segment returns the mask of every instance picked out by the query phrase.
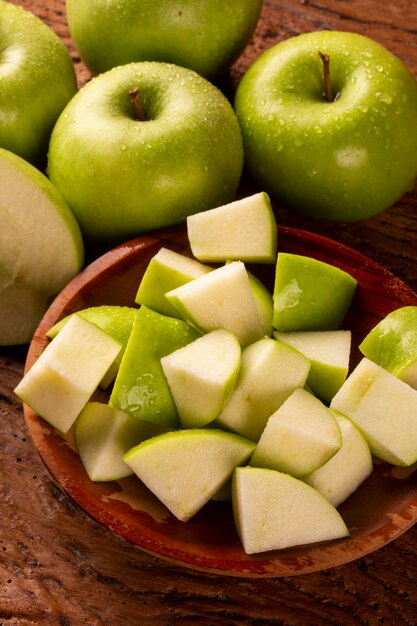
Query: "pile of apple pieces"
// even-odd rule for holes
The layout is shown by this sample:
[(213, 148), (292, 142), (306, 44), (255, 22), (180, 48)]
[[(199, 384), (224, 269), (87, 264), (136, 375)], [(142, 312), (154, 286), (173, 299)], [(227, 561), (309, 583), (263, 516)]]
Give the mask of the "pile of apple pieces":
[[(417, 306), (398, 309), (381, 321), (359, 345), (365, 357), (348, 376), (352, 334), (340, 328), (356, 289), (356, 279), (340, 269), (308, 257), (277, 251), (277, 228), (267, 194), (262, 193), (188, 218), (186, 227), (194, 259), (163, 247), (151, 260), (139, 286), (134, 307), (103, 306), (86, 309), (63, 319), (47, 333), (53, 339), (16, 389), (17, 395), (44, 419), (64, 434), (74, 427), (77, 448), (88, 475), (94, 481), (116, 480), (135, 473), (180, 521), (187, 521), (211, 499), (231, 499), (236, 529), (248, 554), (348, 536), (348, 530), (336, 507), (347, 498), (372, 471), (372, 456), (395, 465), (412, 465), (417, 459), (417, 390), (417, 311)], [(248, 262), (275, 263), (275, 282), (273, 295), (244, 265)], [(91, 400), (98, 386), (112, 385), (108, 404)], [(220, 264), (214, 269), (205, 262)]]

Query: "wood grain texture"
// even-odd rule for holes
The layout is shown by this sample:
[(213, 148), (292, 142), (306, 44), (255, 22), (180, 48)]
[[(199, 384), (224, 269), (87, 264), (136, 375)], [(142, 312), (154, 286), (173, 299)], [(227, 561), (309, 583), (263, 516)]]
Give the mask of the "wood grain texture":
[[(160, 561), (131, 546), (94, 523), (55, 486), (27, 435), (21, 405), (12, 392), (23, 372), (26, 347), (0, 350), (0, 626), (58, 625), (63, 626), (94, 626), (214, 624), (254, 626), (313, 626), (321, 624), (351, 626), (382, 624), (393, 626), (414, 626), (417, 622), (417, 526), (387, 546), (350, 564), (319, 573), (278, 579), (233, 579), (198, 573)], [(324, 28), (350, 30), (369, 35), (384, 44), (404, 60), (417, 77), (417, 6), (415, 1), (380, 2), (376, 0), (266, 0), (256, 34), (222, 86), (232, 92), (244, 71), (261, 52), (280, 40), (296, 34)], [(416, 291), (417, 287), (417, 188), (380, 216), (359, 223), (335, 225), (301, 218), (276, 206), (278, 218), (281, 223), (318, 232), (358, 249), (394, 272)], [(64, 0), (13, 0), (36, 14), (54, 29), (69, 48), (77, 70), (79, 87), (89, 79), (89, 73), (83, 66), (71, 42), (66, 22)]]

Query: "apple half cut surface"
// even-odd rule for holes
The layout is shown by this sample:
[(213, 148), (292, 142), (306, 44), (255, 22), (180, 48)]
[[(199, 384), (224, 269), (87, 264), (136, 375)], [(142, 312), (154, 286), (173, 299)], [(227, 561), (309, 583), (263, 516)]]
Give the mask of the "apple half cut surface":
[[(90, 481), (77, 453), (72, 436), (61, 434), (52, 427), (47, 427), (38, 414), (24, 404), (26, 423), (33, 442), (49, 470), (66, 493), (86, 512), (106, 528), (152, 555), (186, 567), (223, 575), (246, 577), (265, 577), (290, 576), (331, 568), (361, 557), (381, 547), (411, 527), (417, 519), (417, 485), (411, 468), (395, 468), (385, 463), (375, 465), (371, 475), (337, 508), (349, 531), (349, 536), (316, 544), (294, 546), (257, 554), (246, 554), (235, 528), (230, 501), (219, 501), (216, 494), (186, 523), (180, 521), (134, 476), (103, 483)], [(130, 307), (137, 292), (139, 282), (154, 255), (164, 246), (185, 255), (189, 253), (186, 228), (178, 226), (138, 238), (111, 251), (90, 265), (61, 292), (42, 320), (29, 349), (26, 370), (36, 361), (48, 343), (45, 333), (63, 317), (80, 309), (109, 303)], [(417, 305), (417, 295), (401, 281), (372, 260), (341, 244), (315, 234), (279, 226), (280, 250), (304, 255), (333, 264), (349, 273), (358, 281), (357, 293), (342, 327), (352, 331), (351, 368), (362, 358), (357, 346), (376, 324), (390, 312), (402, 306)], [(258, 265), (256, 274), (272, 292), (274, 276), (270, 266)]]
[(82, 267), (84, 256), (83, 243), (77, 223), (66, 203), (50, 181), (36, 168), (18, 156), (0, 148), (0, 345), (11, 345), (22, 344), (30, 341), (37, 326), (54, 296), (73, 278)]

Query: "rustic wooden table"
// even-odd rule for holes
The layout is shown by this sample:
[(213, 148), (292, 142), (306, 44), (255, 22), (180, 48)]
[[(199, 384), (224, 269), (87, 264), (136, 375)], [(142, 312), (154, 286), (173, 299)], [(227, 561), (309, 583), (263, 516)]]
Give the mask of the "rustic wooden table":
[[(417, 526), (385, 547), (352, 563), (319, 573), (274, 579), (238, 579), (200, 573), (169, 564), (145, 554), (99, 526), (56, 487), (42, 463), (27, 433), (21, 405), (12, 392), (22, 374), (27, 347), (1, 349), (0, 356), (0, 563), (0, 625), (109, 625), (186, 624), (294, 625), (339, 624), (344, 626), (384, 624), (391, 626), (417, 624)], [(232, 69), (226, 86), (233, 89), (246, 69), (261, 52), (280, 40), (302, 32), (323, 29), (338, 29), (360, 32), (378, 40), (403, 59), (417, 77), (417, 1), (380, 2), (375, 0), (266, 0), (256, 34), (245, 52)], [(335, 225), (300, 218), (276, 207), (279, 222), (330, 236), (364, 253), (398, 275), (417, 291), (417, 187), (391, 209), (378, 216), (360, 223)], [(57, 32), (71, 51), (81, 86), (90, 76), (79, 59), (70, 39), (66, 22), (64, 0), (12, 0), (38, 15)]]

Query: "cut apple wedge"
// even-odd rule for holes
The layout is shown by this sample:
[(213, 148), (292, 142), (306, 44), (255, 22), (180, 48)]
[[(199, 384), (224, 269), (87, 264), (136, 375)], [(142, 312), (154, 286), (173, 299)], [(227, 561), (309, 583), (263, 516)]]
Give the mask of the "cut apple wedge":
[(235, 470), (232, 485), (232, 498), (233, 510), (236, 527), (246, 553), (251, 554), (301, 545), (331, 540), (348, 536), (349, 532), (341, 516), (333, 505), (316, 490), (300, 480), (289, 475), (268, 469), (248, 467), (240, 467)]
[(239, 342), (230, 332), (223, 329), (219, 329), (206, 334), (184, 347), (162, 358), (161, 364), (166, 377), (183, 427), (187, 428), (202, 427), (213, 421), (219, 414), (234, 388), (240, 367), (241, 351)]
[(244, 264), (238, 260), (226, 264), (167, 293), (166, 297), (178, 311), (183, 319), (195, 325), (203, 331), (207, 332), (221, 328), (228, 330), (237, 337), (242, 347), (246, 346), (267, 334), (271, 332), (270, 320), (266, 320), (264, 315), (260, 313), (256, 300), (259, 296), (260, 284), (258, 280), (255, 292), (251, 286), (251, 282)]
[(342, 433), (342, 445), (340, 449), (332, 458), (319, 468), (307, 475), (302, 477), (302, 480), (319, 491), (336, 507), (346, 500), (373, 471), (373, 463), (369, 447), (363, 435), (354, 423), (345, 416), (336, 411), (332, 411)]
[(365, 437), (373, 455), (382, 460), (395, 465), (408, 466), (417, 461), (417, 391), (410, 386), (368, 359), (364, 357), (349, 376), (331, 402), (331, 408), (347, 416), (358, 426)]
[(342, 442), (340, 429), (332, 413), (320, 400), (304, 389), (298, 388), (289, 397), (276, 412), (269, 417), (250, 462), (251, 466), (273, 469), (290, 474), (295, 477), (300, 477), (313, 471), (324, 464), (340, 449)]
[(237, 433), (254, 441), (258, 441), (270, 416), (277, 410), (296, 388), (304, 386), (310, 367), (310, 362), (305, 356), (290, 346), (267, 337), (252, 344), (243, 350), (239, 374), (234, 391), (216, 421), (219, 426), (226, 429)]
[(141, 480), (180, 521), (187, 521), (211, 499), (230, 478), (235, 467), (244, 464), (253, 452), (254, 444), (244, 438), (215, 429), (191, 429), (166, 433), (143, 442), (126, 453), (123, 458)]
[(184, 284), (209, 272), (212, 268), (184, 255), (163, 247), (158, 252), (150, 261), (140, 283), (135, 300), (137, 304), (142, 304), (164, 315), (175, 317), (179, 317), (179, 313), (165, 297), (166, 293)]
[(124, 462), (123, 455), (130, 449), (144, 440), (148, 439), (162, 432), (161, 427), (156, 424), (135, 418), (121, 411), (115, 410), (108, 405), (100, 402), (88, 402), (83, 409), (77, 419), (75, 429), (75, 438), (77, 449), (84, 467), (91, 481), (108, 481), (121, 479), (132, 474), (133, 470)]
[(41, 172), (18, 156), (0, 148), (0, 345), (22, 344), (29, 341), (53, 297), (60, 290), (78, 273), (83, 263), (83, 244), (79, 228), (70, 210), (54, 186)]
[(114, 384), (109, 403), (113, 408), (121, 410), (143, 420), (162, 424), (171, 429), (179, 426), (178, 414), (165, 376), (162, 369), (161, 358), (197, 339), (202, 334), (182, 320), (162, 315), (142, 305), (137, 313), (131, 334), (117, 375)]
[(276, 329), (282, 332), (322, 330), (334, 330), (338, 329), (347, 312), (357, 287), (357, 281), (348, 273), (334, 266), (310, 257), (294, 254), (279, 252), (277, 259), (274, 290), (274, 309), (273, 324)]
[(335, 330), (333, 331), (304, 331), (282, 333), (274, 330), (273, 337), (294, 347), (307, 357), (311, 363), (307, 384), (315, 395), (328, 404), (348, 376), (351, 346), (351, 330)]
[(116, 358), (121, 349), (121, 344), (93, 324), (75, 314), (46, 348), (15, 389), (16, 395), (41, 417), (58, 430), (64, 433), (68, 431)]
[(195, 257), (201, 261), (216, 262), (231, 260), (240, 260), (244, 262), (261, 263), (275, 263), (277, 252), (277, 226), (269, 197), (264, 191), (245, 198), (237, 200), (226, 205), (192, 215), (187, 218), (187, 230), (191, 249)]
[(359, 345), (359, 349), (365, 356), (413, 387), (417, 390), (417, 306), (406, 306), (395, 310), (390, 313), (373, 328)]
[[(137, 309), (132, 307), (111, 305), (100, 305), (102, 306), (91, 307), (78, 311), (76, 314), (97, 326), (116, 340), (121, 344), (121, 349), (111, 368), (108, 371), (100, 383), (101, 388), (106, 389), (114, 380), (116, 376), (136, 317)], [(75, 313), (65, 317), (55, 324), (46, 334), (51, 339), (56, 336), (68, 321)]]

